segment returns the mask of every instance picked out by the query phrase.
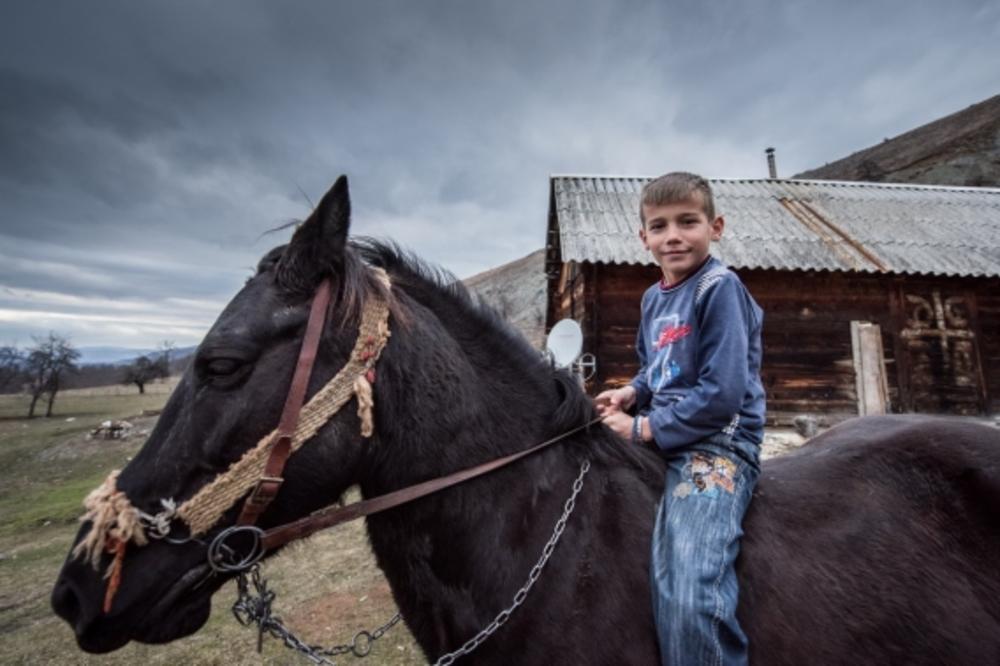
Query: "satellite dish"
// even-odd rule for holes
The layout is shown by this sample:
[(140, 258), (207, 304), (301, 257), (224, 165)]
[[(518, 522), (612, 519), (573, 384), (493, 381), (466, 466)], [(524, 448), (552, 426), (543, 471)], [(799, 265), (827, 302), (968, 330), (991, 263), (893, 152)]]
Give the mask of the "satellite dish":
[(574, 319), (563, 319), (553, 326), (547, 338), (546, 345), (546, 350), (551, 356), (555, 365), (559, 367), (570, 367), (581, 353), (583, 344), (583, 334), (579, 325)]

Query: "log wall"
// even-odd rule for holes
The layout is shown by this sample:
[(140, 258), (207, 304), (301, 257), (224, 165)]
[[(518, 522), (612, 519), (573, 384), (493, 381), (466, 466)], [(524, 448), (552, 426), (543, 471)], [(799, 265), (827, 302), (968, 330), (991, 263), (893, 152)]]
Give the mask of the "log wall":
[[(891, 411), (954, 414), (1000, 413), (1000, 279), (920, 278), (847, 273), (740, 270), (739, 275), (765, 312), (762, 379), (767, 390), (769, 414), (778, 422), (800, 412), (844, 416), (858, 413), (850, 321), (869, 321), (881, 327)], [(575, 317), (585, 329), (585, 350), (594, 353), (599, 364), (591, 391), (626, 383), (638, 370), (634, 346), (642, 292), (660, 277), (657, 267), (584, 264), (576, 267), (576, 278), (567, 270), (556, 294), (558, 315)]]

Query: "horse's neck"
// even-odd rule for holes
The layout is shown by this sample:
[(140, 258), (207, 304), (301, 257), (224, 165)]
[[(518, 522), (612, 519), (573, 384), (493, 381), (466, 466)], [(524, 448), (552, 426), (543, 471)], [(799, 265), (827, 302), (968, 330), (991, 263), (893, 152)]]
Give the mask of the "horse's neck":
[[(368, 528), (373, 549), (411, 632), (432, 659), (473, 637), (504, 609), (510, 608), (519, 590), (523, 590), (562, 516), (581, 468), (574, 452), (584, 445), (588, 451), (607, 442), (579, 441), (556, 445), (510, 466), (369, 519)], [(643, 576), (638, 589), (629, 576), (648, 567), (648, 536), (659, 491), (654, 480), (660, 473), (649, 465), (637, 470), (598, 454), (583, 482), (572, 513), (530, 597), (531, 610), (517, 614), (507, 626), (518, 635), (529, 635), (539, 616), (564, 618), (594, 591), (594, 567), (601, 569), (601, 585), (612, 600), (608, 612), (611, 616), (644, 617), (648, 611), (648, 593)], [(559, 629), (568, 636), (578, 629), (571, 624)]]
[[(385, 385), (372, 464), (361, 489), (367, 497), (464, 469), (537, 444), (551, 436), (552, 412), (560, 401), (553, 378), (544, 377), (521, 350), (507, 350), (502, 332), (487, 331), (477, 340), (470, 330), (443, 331), (434, 324), (421, 336), (408, 336), (401, 332), (383, 358)], [(542, 453), (369, 520), (372, 547), (404, 611), (427, 619), (431, 607), (447, 619), (448, 633), (462, 624), (462, 614), (481, 607), (498, 610), (510, 603), (505, 586), (513, 579), (527, 574), (553, 528), (577, 470), (566, 448), (558, 444)], [(498, 581), (503, 581), (503, 595), (497, 594)]]
[[(494, 615), (511, 604), (515, 590), (526, 583), (528, 575), (552, 533), (573, 484), (574, 469), (567, 465), (530, 457), (507, 468), (448, 489), (420, 501), (368, 520), (370, 539), (379, 564), (390, 583), (394, 596), (418, 641), (432, 656), (465, 640), (480, 630)], [(563, 543), (563, 551), (575, 549), (575, 545)], [(549, 457), (562, 458), (562, 454), (552, 450)]]
[[(626, 562), (606, 576), (610, 590), (625, 589), (618, 581), (623, 571), (645, 570), (648, 532), (662, 474), (643, 456), (620, 454), (619, 443), (599, 428), (524, 458), (512, 465), (368, 519), (372, 548), (411, 630), (429, 656), (436, 656), (470, 638), (511, 603), (550, 539), (573, 487), (583, 454), (595, 459), (567, 528), (531, 598), (543, 615), (575, 607), (594, 562)], [(504, 349), (503, 335), (486, 331), (476, 340), (467, 328), (457, 333), (432, 329), (421, 338), (397, 336), (383, 358), (389, 380), (382, 388), (378, 441), (373, 443), (368, 476), (361, 486), (366, 496), (446, 474), (537, 444), (564, 428), (556, 420), (581, 426), (589, 410), (575, 389), (538, 368), (524, 351)], [(626, 596), (646, 610), (648, 594), (643, 587)], [(533, 620), (522, 613), (507, 628)]]

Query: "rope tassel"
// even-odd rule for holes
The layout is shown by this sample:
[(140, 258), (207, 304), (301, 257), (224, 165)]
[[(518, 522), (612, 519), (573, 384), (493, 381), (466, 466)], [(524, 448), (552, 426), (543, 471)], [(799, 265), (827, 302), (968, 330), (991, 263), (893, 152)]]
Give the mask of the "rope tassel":
[(123, 563), (125, 553), (127, 546), (127, 542), (120, 541), (113, 539), (108, 542), (107, 548), (108, 552), (113, 553), (114, 557), (105, 575), (107, 581), (107, 585), (102, 609), (105, 614), (109, 614), (113, 602), (121, 583)]
[(361, 374), (356, 379), (354, 383), (354, 392), (357, 398), (358, 410), (358, 416), (361, 422), (361, 426), (360, 431), (362, 436), (367, 438), (372, 436), (374, 429), (373, 422), (372, 409), (374, 405), (372, 387), (365, 375)]
[(94, 569), (98, 568), (101, 556), (106, 551), (111, 552), (110, 548), (113, 543), (126, 543), (133, 541), (140, 546), (145, 545), (148, 541), (137, 510), (130, 502), (125, 493), (115, 488), (119, 470), (114, 470), (100, 486), (90, 493), (84, 501), (86, 511), (79, 521), (91, 523), (91, 528), (85, 538), (81, 540), (73, 550), (73, 557), (82, 557), (91, 564)]

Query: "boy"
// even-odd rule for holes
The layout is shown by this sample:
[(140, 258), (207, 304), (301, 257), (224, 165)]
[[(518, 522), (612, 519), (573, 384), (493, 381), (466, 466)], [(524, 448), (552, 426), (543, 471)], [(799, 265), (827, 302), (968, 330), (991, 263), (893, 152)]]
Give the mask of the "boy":
[[(670, 173), (648, 183), (642, 190), (640, 239), (662, 269), (662, 280), (644, 292), (636, 346), (641, 366), (639, 374), (624, 388), (602, 392), (595, 400), (606, 425), (631, 442), (654, 442), (667, 461), (666, 481), (653, 532), (651, 568), (654, 613), (663, 664), (747, 664), (747, 640), (736, 619), (738, 585), (734, 565), (738, 554), (741, 524), (759, 473), (759, 450), (765, 417), (765, 397), (760, 379), (762, 311), (737, 277), (710, 254), (710, 242), (720, 240), (725, 221), (715, 213), (711, 189), (706, 179), (687, 173)], [(637, 406), (637, 415), (631, 418), (624, 410)]]

